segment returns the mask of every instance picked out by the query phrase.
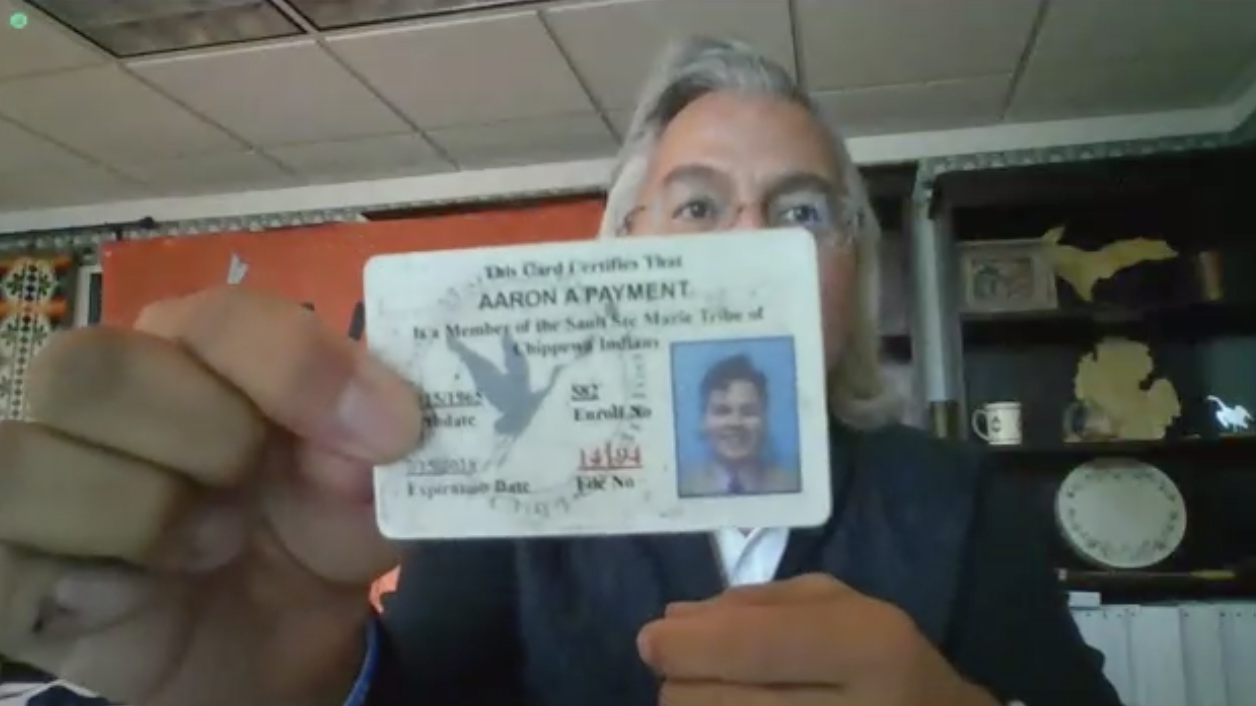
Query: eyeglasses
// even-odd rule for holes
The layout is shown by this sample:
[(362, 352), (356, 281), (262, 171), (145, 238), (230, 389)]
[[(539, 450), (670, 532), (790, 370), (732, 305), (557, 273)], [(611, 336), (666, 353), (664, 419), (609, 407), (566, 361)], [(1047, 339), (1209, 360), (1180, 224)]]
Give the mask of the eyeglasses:
[(756, 202), (738, 201), (732, 181), (725, 175), (702, 169), (664, 180), (663, 187), (654, 197), (630, 211), (621, 227), (621, 233), (678, 234), (708, 233), (732, 228), (747, 208), (757, 209), (760, 222), (767, 228), (801, 227), (811, 231), (820, 243), (841, 247), (847, 245), (862, 225), (859, 213), (847, 199), (835, 197), (831, 185), (817, 177), (805, 175), (785, 179)]

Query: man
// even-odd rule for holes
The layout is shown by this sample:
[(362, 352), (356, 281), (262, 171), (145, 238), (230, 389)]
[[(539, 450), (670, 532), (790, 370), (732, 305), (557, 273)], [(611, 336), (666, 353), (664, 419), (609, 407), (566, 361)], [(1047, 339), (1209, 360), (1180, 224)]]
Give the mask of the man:
[(766, 494), (796, 492), (800, 489), (800, 474), (772, 463), (768, 455), (767, 400), (767, 377), (743, 353), (718, 361), (706, 372), (700, 384), (701, 420), (708, 456), (698, 468), (681, 470), (679, 493), (681, 497)]
[(33, 423), (6, 423), (0, 433), (0, 650), (111, 697), (140, 706), (374, 706), (516, 705), (987, 706), (1003, 702), (1107, 706), (1119, 703), (1073, 624), (1038, 543), (1018, 523), (1022, 508), (968, 454), (889, 423), (893, 411), (876, 362), (876, 226), (851, 159), (785, 72), (738, 43), (693, 40), (669, 54), (645, 90), (608, 197), (605, 236), (790, 225), (809, 228), (817, 237), (832, 397), (833, 518), (812, 530), (531, 541), (425, 543), (412, 548), (380, 629), (372, 627), (366, 586), (395, 560), (373, 526), (369, 465), (404, 456), (421, 438), (413, 388), (360, 348), (287, 302), (225, 288), (151, 306), (131, 330), (101, 329), (67, 332), (43, 350), (27, 381)]

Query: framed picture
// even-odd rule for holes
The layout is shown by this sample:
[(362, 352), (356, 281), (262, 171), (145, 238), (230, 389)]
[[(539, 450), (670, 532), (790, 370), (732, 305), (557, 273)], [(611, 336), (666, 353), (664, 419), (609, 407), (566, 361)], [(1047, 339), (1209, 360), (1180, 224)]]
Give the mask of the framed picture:
[(994, 241), (973, 241), (960, 243), (958, 247), (962, 287), (961, 308), (962, 313), (992, 313), (1054, 310), (1058, 305), (1054, 272), (1045, 256), (1042, 241), (1034, 239)]

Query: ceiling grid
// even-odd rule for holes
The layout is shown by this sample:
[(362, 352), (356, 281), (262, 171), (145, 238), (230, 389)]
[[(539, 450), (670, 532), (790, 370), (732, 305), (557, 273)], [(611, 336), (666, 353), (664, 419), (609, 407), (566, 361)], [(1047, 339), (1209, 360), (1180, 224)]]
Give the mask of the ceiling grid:
[[(613, 155), (628, 121), (638, 85), (661, 45), (684, 34), (703, 33), (743, 38), (799, 75), (824, 115), (847, 135), (872, 143), (902, 135), (925, 136), (1062, 121), (1232, 110), (1242, 90), (1256, 83), (1256, 0), (946, 0), (757, 0), (753, 3), (707, 0), (121, 0), (107, 5), (150, 14), (106, 15), (103, 3), (66, 0), (0, 0), (0, 16), (25, 16), (22, 27), (0, 25), (0, 213), (127, 200), (176, 197), (466, 172), (480, 169), (600, 159)], [(154, 52), (149, 49), (203, 43), (214, 45)]]

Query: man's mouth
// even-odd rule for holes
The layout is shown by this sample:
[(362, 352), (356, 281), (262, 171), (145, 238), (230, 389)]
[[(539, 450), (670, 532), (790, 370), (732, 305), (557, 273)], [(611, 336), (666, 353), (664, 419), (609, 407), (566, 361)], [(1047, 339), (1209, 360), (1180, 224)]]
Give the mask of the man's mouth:
[(748, 445), (748, 435), (740, 432), (726, 432), (720, 436), (721, 445), (732, 450), (743, 451)]

